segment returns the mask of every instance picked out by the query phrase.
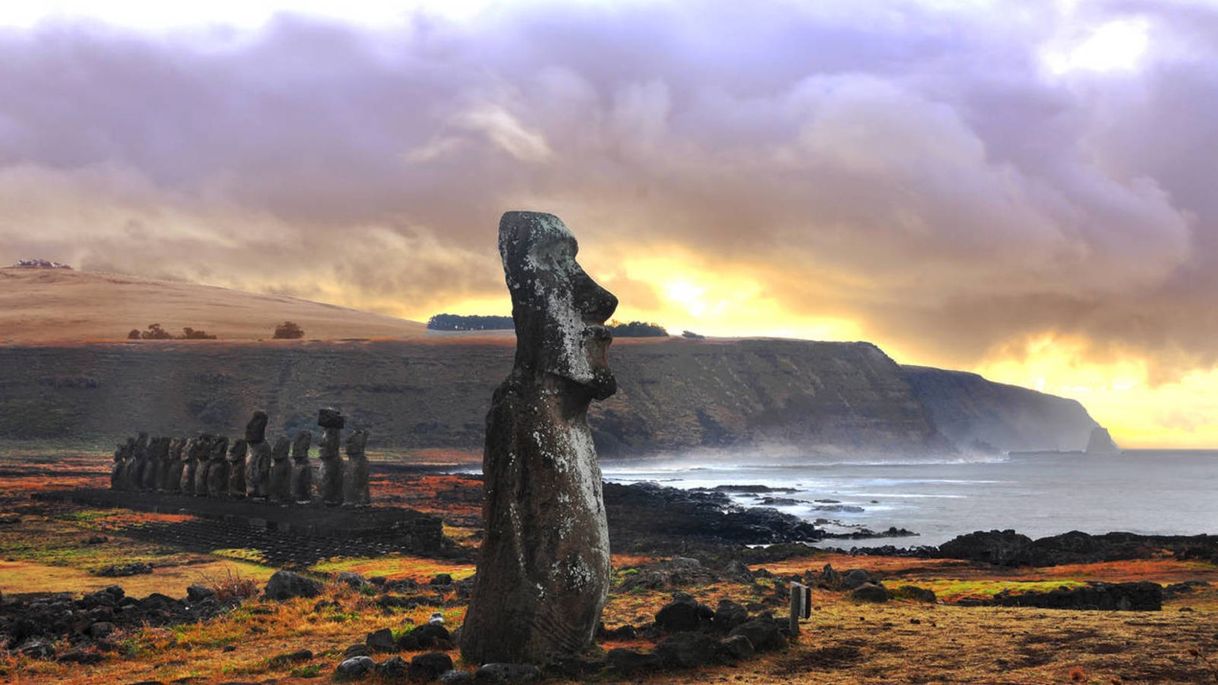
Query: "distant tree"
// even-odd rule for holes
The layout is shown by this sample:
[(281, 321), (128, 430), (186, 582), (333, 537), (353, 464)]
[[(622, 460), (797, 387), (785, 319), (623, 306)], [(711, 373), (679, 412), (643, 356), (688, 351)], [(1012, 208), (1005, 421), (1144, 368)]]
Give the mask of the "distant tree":
[(196, 330), (190, 327), (183, 327), (183, 339), (191, 340), (200, 339), (216, 339), (217, 335), (210, 335), (202, 330)]
[(682, 333), (682, 337), (689, 339), (700, 340), (705, 338), (705, 336), (689, 330), (684, 330)]
[(304, 331), (297, 323), (290, 321), (284, 321), (275, 328), (273, 336), (274, 339), (298, 339), (304, 337)]
[(669, 335), (665, 328), (655, 323), (636, 321), (625, 323), (614, 321), (610, 321), (608, 327), (615, 336), (622, 337), (666, 337)]
[(428, 330), (451, 331), (504, 330), (511, 330), (515, 328), (511, 316), (489, 315), (460, 315), (443, 313), (430, 317), (427, 326)]
[(139, 329), (132, 329), (128, 334), (126, 338), (136, 340), (141, 339), (141, 333)]
[(146, 339), (160, 340), (167, 339), (172, 339), (173, 335), (167, 331), (158, 323), (153, 323), (148, 326), (147, 330), (141, 333), (141, 338)]

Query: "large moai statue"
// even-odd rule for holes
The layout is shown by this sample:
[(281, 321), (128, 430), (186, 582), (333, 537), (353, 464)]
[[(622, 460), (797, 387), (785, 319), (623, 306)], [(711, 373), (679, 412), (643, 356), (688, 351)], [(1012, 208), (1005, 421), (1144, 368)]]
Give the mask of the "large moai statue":
[(495, 390), (488, 416), (483, 468), (485, 482), (484, 521), (486, 533), (480, 553), (472, 602), (462, 629), (461, 650), (467, 663), (542, 663), (584, 651), (592, 642), (608, 591), (610, 568), (609, 543), (598, 461), (586, 416), (590, 401), (606, 399), (616, 391), (616, 383), (607, 363), (607, 349), (613, 337), (603, 324), (618, 305), (615, 297), (592, 280), (576, 262), (577, 241), (558, 217), (541, 213), (509, 212), (500, 220), (499, 247), (512, 300), (517, 346), (512, 374)]
[(176, 493), (180, 492), (181, 481), (184, 464), (184, 456), (190, 440), (182, 438), (173, 438), (170, 444), (168, 464), (162, 482), (162, 490), (169, 493)]
[(247, 483), (246, 479), (247, 467), (247, 458), (248, 447), (246, 441), (238, 439), (230, 447), (227, 458), (227, 477), (226, 496), (240, 499), (247, 497)]
[(271, 463), (267, 487), (267, 495), (270, 500), (277, 503), (289, 503), (293, 501), (291, 493), (292, 462), (289, 458), (292, 442), (285, 436), (280, 436), (271, 449)]
[(160, 486), (160, 480), (163, 476), (166, 462), (168, 457), (168, 437), (155, 437), (150, 440), (148, 455), (148, 460), (142, 477), (141, 489), (145, 491), (156, 491)]
[(344, 478), (344, 506), (370, 507), (369, 465), (365, 452), (365, 448), (368, 435), (367, 430), (356, 430), (349, 434), (345, 446), (347, 457)]
[(312, 465), (309, 460), (309, 451), (311, 444), (312, 436), (309, 431), (299, 431), (292, 442), (291, 455), (292, 462), (291, 471), (291, 500), (302, 505), (311, 502), (313, 489), (313, 472)]
[(143, 479), (143, 474), (147, 464), (147, 458), (149, 446), (149, 437), (147, 433), (140, 432), (136, 440), (134, 447), (132, 461), (131, 465), (127, 471), (127, 475), (128, 489), (135, 491), (142, 489)]
[(121, 462), (118, 466), (117, 481), (117, 489), (126, 491), (132, 489), (131, 484), (131, 473), (134, 467), (134, 457), (136, 442), (134, 438), (128, 437), (126, 441), (122, 445), (122, 455)]
[(319, 411), (318, 425), (323, 429), (319, 447), (319, 456), (321, 463), (320, 485), (319, 490), (322, 501), (328, 505), (340, 505), (343, 500), (343, 465), (340, 454), (341, 430), (345, 424), (345, 419), (339, 411), (331, 408), (324, 408)]
[(265, 433), (268, 421), (268, 417), (266, 413), (260, 410), (255, 412), (245, 428), (245, 441), (248, 445), (249, 453), (246, 461), (245, 482), (247, 496), (252, 499), (265, 499), (267, 495), (269, 475), (271, 464), (271, 449), (265, 440)]

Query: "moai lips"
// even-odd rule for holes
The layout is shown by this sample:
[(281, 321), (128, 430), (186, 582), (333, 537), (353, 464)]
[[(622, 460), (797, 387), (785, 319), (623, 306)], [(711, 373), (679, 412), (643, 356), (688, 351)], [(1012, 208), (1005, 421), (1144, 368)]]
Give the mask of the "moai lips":
[(613, 338), (604, 324), (617, 306), (616, 298), (593, 281), (575, 261), (578, 246), (572, 234), (558, 218), (548, 214), (509, 211), (500, 222), (499, 247), (512, 300), (517, 346), (512, 375), (495, 391), (488, 417), (483, 469), (486, 492), (483, 513), (486, 531), (479, 561), (474, 596), (462, 630), (462, 654), (468, 662), (543, 663), (580, 653), (591, 644), (608, 591), (610, 565), (608, 532), (601, 488), (601, 475), (586, 415), (590, 401), (610, 397), (617, 387), (605, 354)]

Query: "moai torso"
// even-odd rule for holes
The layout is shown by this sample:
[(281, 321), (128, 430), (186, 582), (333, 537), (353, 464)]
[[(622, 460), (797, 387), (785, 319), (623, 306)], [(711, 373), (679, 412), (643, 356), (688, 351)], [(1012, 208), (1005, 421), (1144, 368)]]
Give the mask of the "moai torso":
[(340, 454), (341, 430), (345, 423), (345, 418), (335, 409), (322, 409), (319, 413), (319, 425), (323, 428), (319, 448), (319, 456), (321, 463), (321, 469), (319, 490), (322, 501), (328, 505), (337, 505), (342, 503), (343, 491), (343, 466)]
[(267, 491), (268, 497), (271, 501), (279, 503), (289, 503), (293, 501), (291, 493), (292, 465), (289, 455), (292, 443), (286, 436), (280, 436), (271, 450), (271, 465), (268, 480)]
[(110, 477), (110, 488), (113, 490), (122, 490), (121, 482), (124, 459), (125, 444), (121, 443), (116, 446), (113, 455), (113, 462)]
[(308, 503), (312, 500), (313, 484), (313, 472), (312, 465), (309, 460), (309, 451), (312, 437), (309, 431), (300, 431), (293, 440), (291, 451), (291, 499), (298, 503)]
[(202, 466), (201, 462), (203, 457), (209, 449), (210, 435), (206, 434), (200, 434), (188, 443), (181, 481), (180, 490), (182, 494), (191, 495), (196, 494), (196, 473)]
[(134, 454), (136, 442), (134, 438), (129, 437), (122, 446), (122, 458), (118, 467), (117, 482), (117, 489), (122, 490), (131, 490), (131, 473), (133, 468)]
[(344, 478), (344, 506), (370, 506), (369, 475), (369, 465), (365, 453), (367, 434), (366, 430), (356, 430), (349, 435), (346, 442), (347, 463)]
[(239, 439), (233, 442), (228, 452), (227, 463), (227, 479), (226, 492), (227, 496), (235, 498), (245, 498), (247, 487), (245, 476), (248, 450), (246, 441)]
[(157, 437), (152, 439), (149, 452), (150, 456), (150, 461), (144, 472), (143, 489), (149, 491), (159, 490), (164, 476), (166, 464), (168, 457), (169, 439), (164, 437)]
[(543, 663), (581, 653), (591, 645), (609, 587), (609, 542), (598, 461), (585, 414), (591, 401), (609, 397), (617, 387), (605, 357), (611, 336), (603, 324), (616, 308), (616, 298), (594, 282), (575, 261), (576, 240), (556, 216), (509, 211), (500, 222), (499, 247), (512, 300), (518, 347), (511, 376), (495, 391), (488, 417), (484, 455), (485, 501), (483, 511), (486, 534), (480, 554), (472, 601), (462, 628), (461, 649), (466, 663)]

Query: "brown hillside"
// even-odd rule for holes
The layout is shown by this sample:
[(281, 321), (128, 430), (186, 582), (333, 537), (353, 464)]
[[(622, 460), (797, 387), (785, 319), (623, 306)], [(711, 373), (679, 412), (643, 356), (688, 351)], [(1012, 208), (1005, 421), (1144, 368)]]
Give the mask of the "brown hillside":
[(414, 338), (427, 334), (422, 323), (279, 295), (259, 294), (183, 282), (163, 281), (125, 275), (64, 270), (0, 268), (0, 344), (17, 345), (67, 344), (124, 339), (131, 328), (143, 329), (154, 321), (177, 336), (185, 326), (203, 330), (224, 340), (247, 340), (270, 339), (275, 326), (286, 319), (297, 322), (304, 330), (308, 339), (333, 340), (347, 338)]

